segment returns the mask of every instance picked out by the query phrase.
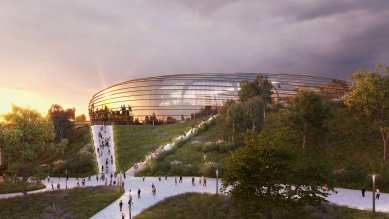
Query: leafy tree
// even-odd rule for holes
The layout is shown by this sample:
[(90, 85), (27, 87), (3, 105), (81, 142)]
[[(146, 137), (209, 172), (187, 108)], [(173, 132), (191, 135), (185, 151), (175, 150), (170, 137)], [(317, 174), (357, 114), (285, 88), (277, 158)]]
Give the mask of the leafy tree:
[(80, 114), (82, 115), (78, 115), (75, 119), (75, 121), (80, 122), (85, 122), (86, 121), (86, 117), (85, 114)]
[(240, 102), (244, 102), (252, 98), (257, 96), (261, 97), (264, 102), (266, 103), (270, 103), (271, 101), (271, 92), (272, 84), (262, 75), (258, 75), (255, 80), (251, 81), (247, 81), (247, 80), (241, 82), (240, 84), (239, 97)]
[(383, 153), (383, 160), (387, 161), (387, 146), (389, 139), (389, 67), (386, 67), (387, 76), (381, 76), (380, 72), (382, 69), (382, 65), (377, 65), (375, 72), (369, 72), (365, 69), (360, 69), (351, 75), (351, 79), (353, 80), (350, 91), (346, 94), (344, 99), (346, 104), (351, 107), (353, 107), (361, 112), (373, 121), (374, 128), (378, 130), (382, 139), (384, 148)]
[(244, 115), (244, 119), (246, 120), (245, 124), (245, 128), (250, 129), (251, 129), (252, 134), (253, 138), (255, 135), (260, 129), (263, 124), (264, 120), (263, 114), (265, 102), (259, 97), (258, 96), (251, 98), (243, 103), (243, 109), (245, 113)]
[(238, 103), (233, 103), (235, 104), (230, 105), (227, 110), (226, 112), (225, 123), (225, 128), (228, 134), (229, 132), (231, 137), (232, 142), (235, 142), (235, 138), (234, 137), (236, 133), (242, 131), (243, 126), (242, 123), (244, 123), (244, 111), (242, 105)]
[(302, 148), (305, 148), (307, 136), (309, 132), (317, 131), (323, 128), (323, 124), (326, 118), (328, 118), (330, 114), (330, 107), (327, 101), (320, 95), (310, 91), (300, 91), (297, 96), (293, 98), (291, 104), (283, 113), (283, 120), (285, 124), (289, 126), (302, 133), (303, 137)]
[(232, 199), (238, 210), (240, 210), (249, 218), (258, 218), (260, 212), (268, 218), (272, 218), (274, 213), (274, 209), (301, 210), (305, 205), (317, 206), (326, 201), (325, 198), (329, 194), (322, 191), (321, 187), (326, 181), (325, 175), (321, 173), (322, 169), (316, 165), (302, 165), (298, 163), (306, 160), (300, 155), (304, 153), (294, 153), (283, 146), (282, 141), (273, 136), (266, 136), (262, 135), (254, 142), (250, 143), (246, 146), (238, 149), (230, 154), (226, 161), (226, 170), (223, 179), (223, 189), (231, 188), (228, 193), (231, 195)]
[(38, 153), (43, 151), (47, 141), (52, 141), (54, 134), (53, 126), (49, 124), (52, 121), (42, 117), (39, 113), (34, 110), (19, 107), (14, 105), (12, 108), (12, 112), (3, 115), (2, 129), (0, 131), (0, 146), (8, 156), (7, 167), (7, 171), (13, 175), (21, 176), (24, 186), (23, 192), (25, 199), (25, 205), (27, 205), (27, 181), (30, 176), (36, 176), (40, 173), (38, 158), (37, 160)]
[(73, 132), (74, 123), (75, 109), (63, 109), (62, 106), (61, 106), (57, 104), (53, 104), (49, 110), (48, 113), (49, 118), (53, 121), (56, 136), (55, 139), (57, 143), (61, 142), (63, 137), (64, 138), (70, 139)]

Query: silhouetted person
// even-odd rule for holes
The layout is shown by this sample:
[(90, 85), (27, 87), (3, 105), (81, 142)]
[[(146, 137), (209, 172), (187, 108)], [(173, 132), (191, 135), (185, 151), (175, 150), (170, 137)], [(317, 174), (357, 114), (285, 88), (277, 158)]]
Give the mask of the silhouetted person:
[(119, 203), (120, 211), (122, 211), (122, 209), (123, 203), (121, 199)]
[(364, 196), (365, 198), (365, 190), (366, 192), (365, 188), (362, 188), (361, 190), (363, 198)]
[(141, 195), (141, 191), (139, 187), (138, 189), (138, 193), (137, 191), (138, 195), (138, 198), (142, 197), (139, 195)]

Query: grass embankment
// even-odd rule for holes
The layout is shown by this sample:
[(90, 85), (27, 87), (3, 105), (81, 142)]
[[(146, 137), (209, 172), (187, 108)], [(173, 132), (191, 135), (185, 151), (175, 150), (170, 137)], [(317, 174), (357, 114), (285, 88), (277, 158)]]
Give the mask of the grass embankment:
[(0, 199), (0, 218), (89, 218), (100, 210), (108, 205), (118, 198), (123, 194), (123, 191), (119, 191), (119, 187), (109, 187), (99, 186), (97, 187), (93, 187), (77, 188), (65, 190), (33, 194), (28, 194), (28, 207), (24, 207), (23, 202), (23, 197), (16, 197), (4, 199)]
[(166, 125), (158, 125), (154, 126), (148, 125), (113, 126), (116, 158), (116, 163), (118, 170), (125, 171), (127, 170), (136, 163), (144, 160), (146, 155), (160, 146), (172, 142), (172, 140), (190, 129), (200, 123), (201, 119), (195, 119), (181, 123)]
[[(372, 188), (372, 184), (371, 173), (379, 174), (376, 180), (377, 187), (382, 191), (389, 192), (389, 162), (383, 162), (383, 149), (382, 140), (370, 121), (362, 116), (355, 113), (345, 107), (335, 106), (332, 110), (331, 116), (325, 121), (322, 129), (318, 131), (308, 133), (307, 146), (303, 151), (309, 155), (316, 162), (325, 163), (328, 169), (328, 183), (334, 186), (355, 189), (359, 189), (364, 186), (367, 189)], [(286, 139), (285, 144), (291, 147), (299, 148), (302, 143), (303, 135), (296, 131), (283, 125), (282, 120), (282, 116), (280, 112), (268, 112), (262, 132), (269, 133), (274, 133), (281, 128), (286, 129)]]
[(91, 129), (90, 125), (86, 125), (82, 127), (74, 130), (73, 134), (68, 144), (64, 149), (63, 154), (56, 152), (56, 153), (48, 151), (41, 156), (41, 158), (45, 163), (49, 163), (49, 166), (44, 168), (44, 177), (48, 173), (52, 176), (65, 176), (66, 169), (68, 172), (68, 176), (71, 177), (77, 177), (75, 176), (83, 177), (87, 176), (91, 174), (96, 174), (97, 170), (96, 159), (93, 146), (93, 141)]
[(223, 196), (219, 196), (207, 194), (190, 193), (187, 193), (168, 198), (160, 202), (155, 205), (148, 208), (134, 218), (137, 219), (160, 218), (186, 218), (197, 219), (212, 218), (216, 219), (219, 218), (221, 219), (228, 218), (228, 199), (226, 203), (227, 197)]
[[(4, 183), (0, 183), (0, 194), (14, 193), (23, 191), (24, 185), (21, 183), (16, 183), (6, 182), (2, 182)], [(34, 184), (29, 184), (27, 187), (27, 191), (30, 191), (37, 190), (45, 188), (45, 187), (43, 184), (39, 183), (32, 183)]]
[(205, 126), (203, 130), (200, 130), (198, 134), (187, 141), (177, 144), (171, 151), (163, 152), (154, 160), (150, 161), (146, 167), (136, 175), (176, 175), (190, 176), (195, 175), (199, 176), (203, 175), (211, 177), (214, 177), (216, 168), (218, 168), (221, 174), (223, 172), (224, 160), (230, 149), (222, 139), (222, 130), (214, 122)]
[[(134, 218), (139, 219), (154, 218), (163, 219), (178, 218), (183, 219), (187, 218), (189, 219), (218, 218), (222, 219), (231, 218), (237, 219), (238, 218), (245, 218), (239, 212), (234, 209), (228, 196), (193, 193), (186, 193), (180, 195), (168, 198), (145, 210)], [(373, 218), (371, 211), (366, 211), (353, 209), (325, 204), (322, 209), (312, 208), (307, 208), (306, 212), (298, 214), (288, 211), (275, 211), (273, 214), (274, 218), (351, 218), (356, 219), (379, 218), (389, 218), (389, 215), (384, 213), (377, 213)], [(265, 218), (259, 211), (258, 218)]]

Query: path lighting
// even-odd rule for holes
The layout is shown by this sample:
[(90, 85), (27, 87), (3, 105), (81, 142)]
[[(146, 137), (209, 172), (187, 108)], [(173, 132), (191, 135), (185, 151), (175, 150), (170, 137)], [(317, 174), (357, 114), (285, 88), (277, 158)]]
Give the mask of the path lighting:
[(129, 201), (129, 219), (133, 218), (132, 217), (131, 206), (132, 208), (131, 204), (132, 206), (132, 199), (131, 190), (130, 188), (130, 193), (129, 198), (130, 196)]
[(122, 173), (120, 170), (119, 177), (119, 184), (120, 190), (121, 192), (122, 184)]
[(68, 177), (68, 173), (66, 169), (66, 178), (65, 183), (66, 181), (65, 185), (65, 189), (67, 189), (67, 185)]
[(216, 169), (216, 194), (218, 194), (218, 169)]
[(373, 190), (372, 195), (373, 193), (372, 198), (372, 211), (374, 215), (375, 211), (375, 181), (376, 175), (374, 174), (372, 175), (372, 179), (373, 185), (372, 183), (373, 188), (372, 188)]

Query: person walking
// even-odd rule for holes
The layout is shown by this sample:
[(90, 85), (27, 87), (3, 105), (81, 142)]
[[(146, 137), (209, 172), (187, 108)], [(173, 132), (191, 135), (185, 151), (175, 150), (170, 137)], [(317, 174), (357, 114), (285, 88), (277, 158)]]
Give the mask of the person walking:
[(139, 198), (141, 198), (141, 191), (139, 187), (138, 189), (138, 193), (137, 191), (138, 197)]
[(203, 186), (206, 186), (206, 178), (204, 176), (203, 182)]
[(177, 185), (177, 177), (175, 177), (175, 185)]
[(145, 176), (143, 176), (143, 183), (145, 180)]
[(366, 191), (364, 187), (362, 187), (361, 192), (362, 192), (362, 196), (365, 197), (365, 191)]
[(195, 186), (195, 179), (196, 178), (192, 177), (192, 186)]
[(54, 186), (52, 181), (51, 183), (51, 186), (54, 191)]
[(129, 191), (129, 204), (132, 203), (132, 199), (131, 188)]
[(380, 191), (377, 187), (376, 192), (376, 199), (379, 199), (380, 197)]
[(122, 211), (122, 215), (121, 218), (124, 219), (125, 219), (125, 215)]
[(154, 197), (156, 194), (156, 188), (154, 184), (154, 182), (151, 187), (152, 187), (152, 193)]
[(122, 209), (123, 203), (121, 199), (119, 203), (120, 211), (122, 211)]
[(179, 183), (182, 183), (182, 176), (180, 176), (179, 179)]

